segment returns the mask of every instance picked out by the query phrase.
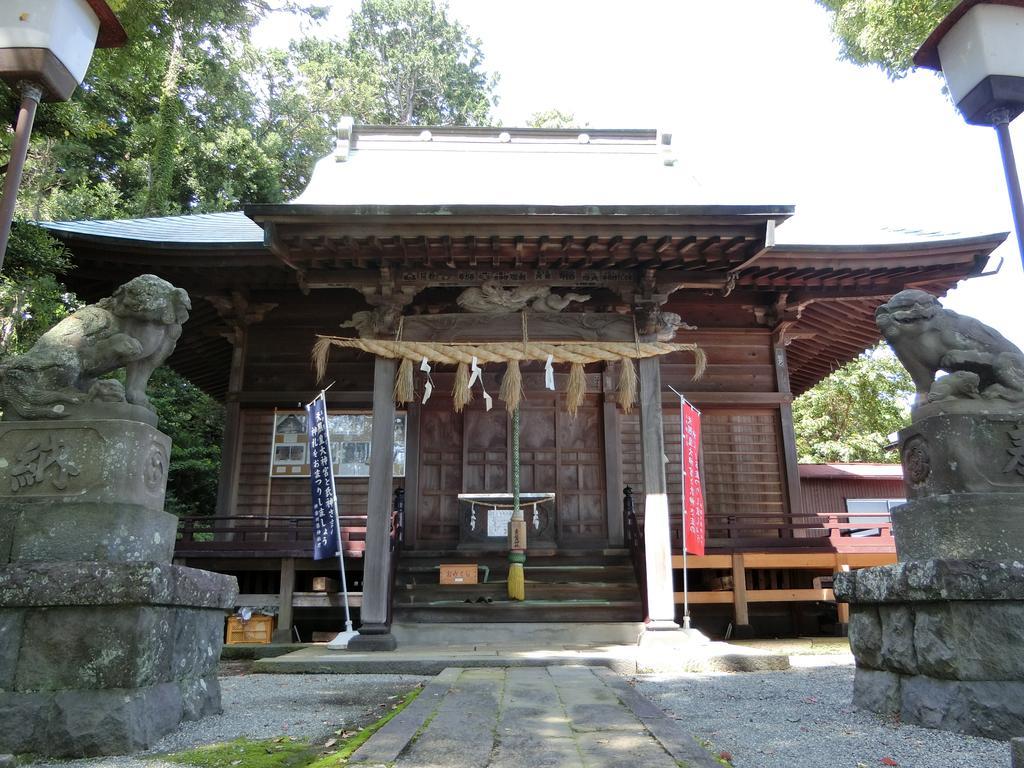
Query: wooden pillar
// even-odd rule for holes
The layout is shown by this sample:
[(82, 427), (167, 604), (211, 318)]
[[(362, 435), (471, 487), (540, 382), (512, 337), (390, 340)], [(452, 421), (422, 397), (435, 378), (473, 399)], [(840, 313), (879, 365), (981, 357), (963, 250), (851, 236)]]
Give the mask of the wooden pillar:
[(248, 337), (248, 326), (238, 323), (228, 338), (233, 347), (228, 389), (226, 398), (224, 430), (218, 488), (216, 515), (222, 517), (234, 515), (236, 511), (236, 503), (241, 460), (242, 434), (242, 423), (239, 396), (243, 388), (244, 368)]
[(292, 642), (293, 610), (293, 599), (295, 584), (295, 558), (283, 557), (280, 564), (280, 583), (278, 609), (278, 621), (277, 628), (273, 634), (272, 640), (276, 643), (287, 643)]
[(603, 430), (605, 465), (608, 544), (612, 547), (624, 546), (623, 511), (623, 490), (621, 448), (621, 430), (620, 417), (616, 397), (614, 378), (611, 374), (611, 363), (606, 363), (602, 378), (603, 382)]
[(363, 563), (363, 592), (359, 635), (350, 641), (348, 647), (354, 650), (393, 650), (397, 645), (390, 631), (389, 616), (391, 556), (390, 551), (390, 524), (393, 490), (393, 447), (395, 411), (393, 393), (398, 361), (379, 357), (375, 359), (374, 374), (373, 409), (366, 532), (366, 544)]
[(749, 628), (749, 618), (745, 572), (745, 564), (744, 553), (732, 553), (733, 602), (734, 606), (734, 630), (737, 635), (749, 634), (739, 628)]
[[(848, 603), (837, 602), (837, 620), (839, 625), (839, 633), (844, 636), (846, 635), (850, 617), (850, 608)], [(842, 572), (849, 572), (850, 568), (849, 564), (845, 562), (846, 558), (844, 555), (836, 554), (836, 562), (834, 570), (834, 575)]]
[(661, 390), (660, 361), (657, 356), (639, 360), (643, 475), (645, 499), (644, 514), (644, 532), (648, 611), (650, 619), (646, 629), (676, 629), (672, 563), (671, 542), (665, 460)]
[[(794, 518), (802, 514), (803, 510), (795, 432), (791, 405), (788, 401), (780, 404), (780, 413), (786, 481), (790, 516)], [(783, 334), (775, 333), (772, 338), (772, 348), (778, 391), (786, 395), (791, 394), (787, 357)]]

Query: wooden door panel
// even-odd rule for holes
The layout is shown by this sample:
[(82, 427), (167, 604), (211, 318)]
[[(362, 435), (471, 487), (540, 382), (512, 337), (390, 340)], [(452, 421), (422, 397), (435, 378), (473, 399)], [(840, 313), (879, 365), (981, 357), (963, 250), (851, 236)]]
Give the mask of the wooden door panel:
[(430, 407), (420, 408), (419, 493), (416, 524), (417, 541), (429, 546), (452, 545), (458, 540), (458, 493), (462, 491), (463, 475), (463, 417), (452, 410), (450, 399), (437, 397)]

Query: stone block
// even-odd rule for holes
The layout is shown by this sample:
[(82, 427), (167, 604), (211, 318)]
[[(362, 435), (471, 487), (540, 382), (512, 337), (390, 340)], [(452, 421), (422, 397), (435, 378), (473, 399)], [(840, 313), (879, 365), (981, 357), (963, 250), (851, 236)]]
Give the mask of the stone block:
[(1021, 418), (1020, 408), (1003, 408), (1000, 413), (995, 402), (991, 403), (992, 409), (985, 413), (985, 406), (975, 399), (959, 404), (967, 412), (951, 413), (957, 406), (947, 402), (928, 404), (915, 410), (913, 423), (898, 434), (909, 498), (914, 499), (952, 494), (1024, 494), (1024, 474), (1018, 471), (1020, 465), (1012, 460), (1016, 450), (1011, 433), (1016, 430)]
[(892, 510), (893, 534), (899, 561), (939, 559), (1005, 561), (1024, 561), (1024, 494), (958, 493), (911, 500)]
[(0, 721), (5, 725), (0, 731), (0, 752), (47, 754), (56, 757), (83, 757), (132, 752), (148, 748), (185, 719), (195, 719), (220, 712), (220, 690), (214, 678), (183, 683), (165, 683), (138, 689), (82, 690), (32, 693), (0, 692)]
[(41, 563), (26, 562), (0, 566), (0, 608), (9, 607), (156, 605), (199, 607), (227, 610), (233, 607), (237, 592), (237, 580), (233, 577), (165, 563), (111, 564), (95, 562)]
[(223, 644), (224, 618), (221, 611), (180, 609), (176, 612), (169, 673), (171, 680), (184, 680), (205, 677), (215, 672)]
[(177, 519), (174, 515), (137, 505), (77, 502), (42, 505), (37, 503), (6, 504), (4, 515), (9, 523), (10, 543), (8, 561), (93, 561), (116, 562), (169, 562), (173, 556)]
[(882, 628), (877, 606), (868, 604), (854, 606), (851, 610), (848, 631), (850, 645), (859, 667), (865, 667), (871, 669), (880, 669), (882, 665), (881, 657), (882, 637)]
[(878, 607), (881, 630), (881, 645), (879, 653), (880, 668), (890, 671), (908, 674), (917, 673), (917, 661), (914, 643), (914, 611), (910, 606), (885, 604)]
[(919, 671), (932, 677), (965, 680), (1024, 680), (1024, 602), (1014, 601), (958, 602), (920, 604), (916, 610), (915, 641)]
[(18, 662), (14, 688), (19, 691), (51, 691), (69, 689), (139, 688), (170, 680), (171, 632), (172, 615), (168, 609), (133, 607), (98, 610), (94, 608), (66, 607), (29, 611), (25, 621), (23, 644)]
[(218, 678), (214, 673), (209, 676), (181, 681), (179, 683), (182, 699), (182, 720), (197, 720), (207, 716), (220, 714), (222, 710), (221, 703), (221, 691)]
[(51, 726), (56, 714), (52, 693), (16, 693), (0, 690), (0, 722), (3, 726), (0, 730), (0, 753), (31, 753), (46, 754), (52, 745), (51, 738)]
[(24, 610), (14, 610), (10, 611), (0, 610), (0, 690), (6, 690), (12, 687), (21, 646), (24, 620)]
[(945, 730), (1002, 740), (1024, 734), (1024, 682), (938, 680), (922, 675), (903, 679), (901, 691), (901, 716), (904, 722)]
[(893, 565), (870, 568), (836, 575), (837, 599), (852, 603), (908, 603), (958, 601), (1024, 601), (1024, 561), (1001, 562), (969, 560), (931, 559), (929, 560), (901, 562)]
[(10, 562), (13, 539), (13, 529), (15, 518), (14, 514), (8, 514), (4, 508), (0, 505), (0, 566)]
[(124, 753), (144, 749), (178, 725), (183, 713), (180, 688), (175, 684), (166, 683), (141, 690), (63, 691), (54, 694), (55, 717), (50, 724), (52, 744), (47, 750), (48, 754), (56, 756), (87, 756)]
[(61, 504), (81, 502), (135, 505), (162, 512), (170, 452), (170, 439), (153, 427), (139, 422), (119, 420), (0, 421), (0, 511), (9, 503)]
[(887, 671), (866, 669), (858, 667), (855, 671), (853, 701), (857, 707), (882, 714), (893, 715), (900, 712), (901, 704), (901, 675)]
[(1011, 741), (1011, 768), (1024, 768), (1024, 738), (1013, 738)]

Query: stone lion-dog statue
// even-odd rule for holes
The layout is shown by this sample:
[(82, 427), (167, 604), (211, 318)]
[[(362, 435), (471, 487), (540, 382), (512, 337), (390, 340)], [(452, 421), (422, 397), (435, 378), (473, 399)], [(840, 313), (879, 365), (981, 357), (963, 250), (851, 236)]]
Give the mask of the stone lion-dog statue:
[[(151, 375), (173, 352), (191, 308), (189, 296), (185, 291), (154, 275), (147, 274), (137, 277), (116, 289), (111, 296), (75, 312), (45, 333), (29, 351), (0, 364), (0, 403), (6, 420), (27, 420), (73, 418), (125, 418), (156, 423), (155, 413), (146, 396), (146, 388)], [(125, 367), (125, 383), (99, 377)]]
[[(942, 307), (934, 296), (924, 291), (911, 289), (902, 291), (877, 308), (875, 315), (877, 325), (900, 361), (909, 372), (917, 390), (916, 405), (937, 401), (974, 399), (1001, 400), (1016, 403), (1024, 402), (1024, 353), (994, 329), (975, 319)], [(936, 378), (938, 371), (945, 371), (947, 375)]]

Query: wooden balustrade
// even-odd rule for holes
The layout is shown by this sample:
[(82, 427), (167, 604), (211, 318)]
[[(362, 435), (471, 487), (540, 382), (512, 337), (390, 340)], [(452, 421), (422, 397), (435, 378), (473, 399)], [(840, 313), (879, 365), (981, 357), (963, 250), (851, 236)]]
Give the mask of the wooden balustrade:
[[(286, 557), (307, 558), (312, 556), (313, 526), (312, 516), (263, 516), (238, 515), (212, 517), (208, 516), (184, 517), (179, 518), (175, 557), (179, 558), (216, 556), (233, 557)], [(345, 557), (361, 558), (365, 549), (366, 515), (340, 515), (343, 548)]]
[[(707, 518), (707, 550), (726, 552), (768, 550), (855, 552), (895, 553), (891, 522), (888, 513), (864, 513), (846, 514), (806, 513), (794, 518), (768, 513), (737, 516), (708, 513)], [(850, 522), (851, 517), (856, 518), (856, 522)]]

